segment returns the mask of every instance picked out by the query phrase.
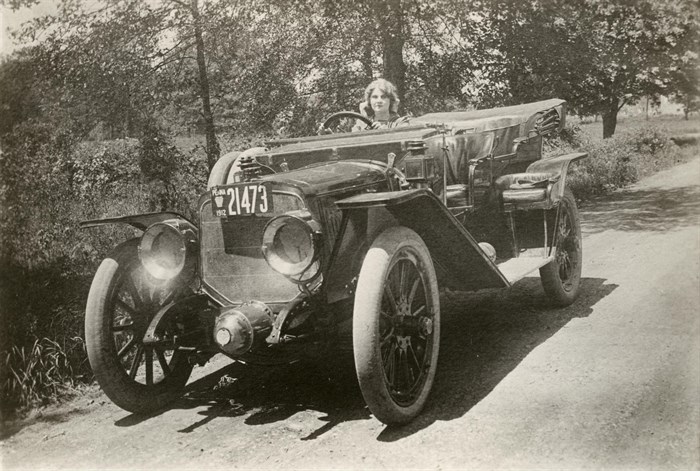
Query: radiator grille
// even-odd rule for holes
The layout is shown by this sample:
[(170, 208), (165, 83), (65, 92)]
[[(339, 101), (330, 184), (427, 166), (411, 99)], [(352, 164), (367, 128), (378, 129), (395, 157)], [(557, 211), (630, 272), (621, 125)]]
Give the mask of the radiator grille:
[(311, 212), (318, 217), (318, 221), (323, 229), (323, 238), (324, 242), (321, 252), (321, 260), (329, 261), (335, 240), (339, 231), (342, 218), (342, 213), (335, 203), (338, 198), (334, 197), (318, 197), (309, 201)]
[(251, 300), (257, 300), (269, 303), (282, 303), (293, 299), (298, 293), (298, 287), (283, 276), (270, 268), (263, 256), (261, 250), (263, 230), (270, 217), (292, 210), (303, 209), (303, 203), (297, 195), (273, 191), (273, 203), (275, 214), (265, 217), (256, 216), (226, 219), (215, 217), (212, 213), (211, 203), (208, 199), (204, 201), (200, 209), (201, 262), (203, 282), (231, 303), (240, 303)]

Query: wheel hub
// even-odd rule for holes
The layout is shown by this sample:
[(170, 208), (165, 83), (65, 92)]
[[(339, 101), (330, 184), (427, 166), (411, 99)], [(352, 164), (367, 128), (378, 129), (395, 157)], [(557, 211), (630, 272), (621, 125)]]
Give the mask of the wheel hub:
[(424, 316), (402, 315), (397, 315), (392, 318), (392, 325), (400, 335), (409, 336), (421, 333), (424, 335), (430, 335), (433, 329), (432, 320), (429, 318)]
[(432, 334), (433, 330), (433, 321), (431, 318), (425, 317), (421, 317), (420, 320), (421, 328), (421, 332), (424, 336), (428, 336)]
[(396, 336), (398, 348), (404, 352), (406, 352), (408, 349), (410, 345), (410, 337), (408, 336)]

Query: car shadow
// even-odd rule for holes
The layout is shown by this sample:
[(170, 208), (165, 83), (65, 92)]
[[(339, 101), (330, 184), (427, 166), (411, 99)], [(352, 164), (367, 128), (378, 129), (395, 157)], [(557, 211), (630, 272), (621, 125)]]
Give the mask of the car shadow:
[(617, 288), (617, 284), (606, 284), (604, 279), (594, 278), (582, 278), (581, 294), (575, 303), (565, 308), (552, 308), (542, 292), (539, 277), (523, 279), (514, 285), (505, 297), (498, 291), (473, 294), (454, 293), (443, 304), (443, 311), (447, 313), (442, 324), (445, 333), (441, 337), (441, 345), (439, 365), (434, 386), (425, 409), (414, 421), (403, 426), (388, 426), (380, 434), (377, 440), (391, 442), (409, 436), (437, 421), (449, 421), (463, 416), (484, 398), (538, 346), (546, 341), (573, 319), (587, 317), (592, 311), (592, 307)]
[(688, 186), (676, 188), (630, 189), (616, 192), (610, 195), (606, 195), (604, 200), (596, 201), (582, 207), (582, 230), (584, 234), (600, 233), (607, 230), (628, 231), (667, 231), (683, 227), (697, 226), (700, 211), (700, 186)]
[(347, 352), (338, 352), (336, 358), (329, 364), (307, 361), (301, 361), (291, 365), (269, 367), (237, 364), (235, 368), (220, 379), (214, 388), (200, 387), (193, 389), (173, 406), (183, 408), (200, 407), (204, 401), (208, 408), (198, 412), (204, 418), (178, 431), (185, 433), (191, 432), (214, 419), (224, 416), (245, 416), (243, 423), (252, 426), (261, 425), (283, 421), (300, 412), (309, 410), (324, 413), (319, 419), (324, 424), (301, 439), (308, 440), (316, 438), (342, 422), (358, 420), (369, 420), (371, 416), (364, 404), (355, 376), (351, 355)]
[(243, 423), (252, 426), (273, 423), (285, 420), (298, 413), (306, 410), (320, 412), (325, 415), (317, 419), (324, 423), (301, 440), (313, 440), (342, 422), (358, 420), (369, 420), (371, 416), (363, 401), (355, 375), (351, 351), (338, 351), (331, 362), (300, 361), (290, 365), (272, 366), (257, 366), (234, 362), (188, 385), (185, 394), (166, 408), (149, 415), (131, 414), (116, 421), (115, 425), (125, 427), (133, 426), (174, 409), (196, 409), (200, 419), (177, 432), (190, 433), (218, 418), (244, 416)]
[[(425, 410), (411, 423), (401, 427), (391, 426), (384, 428), (377, 439), (384, 441), (394, 441), (413, 434), (439, 420), (451, 420), (462, 416), (481, 400), (533, 350), (573, 319), (588, 316), (595, 304), (613, 291), (617, 286), (596, 278), (582, 279), (581, 296), (573, 305), (563, 309), (553, 309), (548, 305), (538, 278), (527, 278), (517, 283), (508, 291), (491, 291), (476, 293), (448, 292), (441, 297), (443, 315), (440, 359), (436, 380)], [(341, 422), (372, 419), (359, 390), (350, 349), (344, 349), (327, 362), (300, 362), (285, 366), (265, 367), (233, 363), (188, 385), (186, 394), (167, 409), (149, 416), (130, 415), (116, 421), (117, 426), (132, 426), (173, 409), (198, 409), (199, 419), (178, 431), (182, 433), (190, 433), (216, 419), (242, 416), (244, 424), (252, 426), (283, 421), (302, 411), (320, 412), (322, 425), (300, 440), (312, 440), (331, 430)]]

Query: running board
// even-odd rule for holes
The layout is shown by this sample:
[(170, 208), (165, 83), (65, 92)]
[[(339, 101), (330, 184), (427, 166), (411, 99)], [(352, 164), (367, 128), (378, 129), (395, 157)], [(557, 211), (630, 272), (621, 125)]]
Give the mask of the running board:
[(510, 259), (502, 263), (497, 264), (499, 271), (503, 274), (510, 284), (512, 284), (518, 281), (534, 271), (546, 265), (555, 259), (553, 255), (546, 257), (522, 257)]

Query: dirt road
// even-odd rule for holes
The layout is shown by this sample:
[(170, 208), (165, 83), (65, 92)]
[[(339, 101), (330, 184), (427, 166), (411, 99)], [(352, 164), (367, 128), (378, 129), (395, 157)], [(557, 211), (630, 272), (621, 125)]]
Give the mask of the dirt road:
[(661, 173), (629, 189), (583, 208), (584, 240), (583, 294), (574, 305), (562, 310), (547, 307), (538, 278), (527, 278), (508, 291), (473, 295), (449, 293), (442, 297), (444, 324), (439, 372), (428, 407), (416, 421), (402, 428), (387, 428), (369, 414), (351, 374), (329, 382), (325, 373), (308, 365), (262, 370), (235, 364), (198, 372), (204, 377), (191, 385), (187, 396), (159, 415), (142, 419), (120, 410), (95, 391), (68, 404), (47, 410), (13, 431), (0, 445), (3, 469), (67, 468), (71, 469), (332, 468), (355, 469), (455, 468), (484, 469), (569, 469), (573, 468), (698, 469), (700, 460), (700, 159)]

